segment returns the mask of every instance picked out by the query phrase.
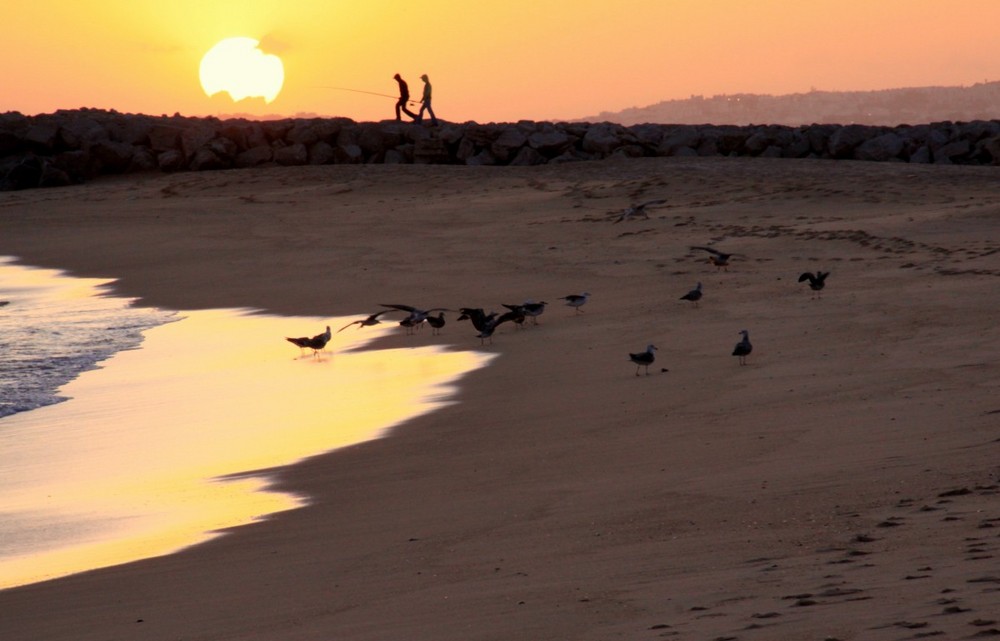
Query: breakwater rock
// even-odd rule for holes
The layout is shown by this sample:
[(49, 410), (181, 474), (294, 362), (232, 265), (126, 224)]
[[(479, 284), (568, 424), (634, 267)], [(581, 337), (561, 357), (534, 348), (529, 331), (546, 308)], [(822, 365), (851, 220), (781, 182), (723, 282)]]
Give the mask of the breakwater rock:
[(147, 171), (175, 172), (315, 164), (406, 163), (480, 165), (532, 165), (595, 160), (609, 157), (702, 156), (844, 159), (891, 162), (1000, 165), (1000, 121), (944, 122), (919, 125), (878, 126), (817, 124), (797, 127), (774, 125), (699, 125), (583, 123), (522, 121), (514, 123), (445, 123), (435, 126), (396, 121), (358, 122), (344, 118), (287, 119), (262, 121), (127, 114), (110, 111), (83, 109), (31, 116), (13, 112), (0, 114), (0, 189), (8, 190), (76, 184), (100, 175)]

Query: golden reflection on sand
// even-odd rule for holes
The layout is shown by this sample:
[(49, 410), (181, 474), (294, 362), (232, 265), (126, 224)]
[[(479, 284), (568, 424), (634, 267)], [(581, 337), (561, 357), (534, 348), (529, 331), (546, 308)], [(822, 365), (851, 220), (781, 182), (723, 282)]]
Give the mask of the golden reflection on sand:
[(475, 352), (446, 351), (418, 335), (407, 348), (351, 351), (394, 329), (389, 325), (335, 333), (325, 352), (315, 359), (307, 349), (305, 357), (283, 337), (320, 333), (327, 322), (337, 328), (349, 319), (279, 318), (231, 310), (185, 312), (184, 319), (148, 330), (142, 349), (122, 352), (62, 388), (69, 401), (0, 420), (0, 450), (6, 463), (0, 471), (0, 589), (168, 553), (218, 535), (218, 530), (252, 522), (262, 516), (303, 505), (309, 499), (268, 491), (267, 477), (245, 473), (293, 463), (309, 456), (381, 436), (388, 428), (448, 403), (458, 377), (485, 365), (492, 356)]

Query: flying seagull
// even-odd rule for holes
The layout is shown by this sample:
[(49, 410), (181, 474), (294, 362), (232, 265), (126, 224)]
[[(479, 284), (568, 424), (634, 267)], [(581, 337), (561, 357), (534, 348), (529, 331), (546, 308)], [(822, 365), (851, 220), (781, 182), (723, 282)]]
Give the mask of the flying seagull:
[(636, 353), (629, 353), (629, 360), (637, 365), (635, 375), (639, 377), (639, 368), (644, 366), (646, 375), (649, 374), (648, 369), (655, 359), (654, 353), (657, 349), (655, 345), (649, 344), (644, 352)]
[(286, 337), (286, 340), (299, 347), (300, 351), (308, 348), (313, 350), (313, 355), (317, 356), (320, 350), (323, 350), (331, 338), (331, 331), (328, 325), (325, 332), (312, 337), (302, 337), (294, 338)]
[(709, 253), (709, 261), (719, 269), (723, 269), (727, 272), (730, 258), (734, 256), (743, 256), (742, 254), (734, 253), (725, 253), (710, 247), (702, 246), (691, 246), (690, 249), (695, 250), (702, 250)]
[(567, 305), (575, 308), (577, 313), (582, 313), (580, 307), (587, 303), (590, 296), (590, 292), (584, 292), (580, 294), (573, 294), (562, 297), (560, 297), (561, 300), (565, 300)]
[(829, 276), (830, 272), (817, 271), (815, 275), (809, 271), (801, 274), (798, 279), (800, 283), (805, 281), (809, 281), (809, 287), (820, 296), (819, 292), (825, 287), (825, 279)]
[(668, 201), (665, 199), (656, 199), (637, 204), (632, 205), (623, 210), (619, 216), (614, 220), (613, 225), (635, 217), (641, 217), (648, 220), (648, 214), (645, 210), (647, 206), (654, 205), (664, 204)]
[(703, 297), (702, 288), (702, 283), (698, 282), (695, 288), (691, 290), (684, 295), (680, 297), (680, 300), (685, 300), (690, 301), (695, 304), (693, 305), (698, 307), (698, 302)]
[(740, 365), (746, 365), (746, 357), (752, 352), (752, 345), (749, 339), (749, 331), (744, 329), (739, 332), (742, 336), (742, 339), (736, 345), (731, 355), (738, 356)]
[(350, 323), (339, 329), (338, 333), (351, 326), (357, 324), (359, 329), (362, 327), (371, 326), (381, 323), (378, 317), (383, 314), (392, 311), (392, 310), (387, 309), (370, 315), (364, 319), (357, 320)]

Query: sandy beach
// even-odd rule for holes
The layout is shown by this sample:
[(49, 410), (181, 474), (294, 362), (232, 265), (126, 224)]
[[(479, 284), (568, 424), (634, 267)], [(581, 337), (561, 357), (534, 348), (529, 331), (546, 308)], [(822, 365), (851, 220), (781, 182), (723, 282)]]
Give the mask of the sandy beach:
[[(400, 426), (384, 437), (272, 471), (281, 487), (313, 502), (175, 554), (0, 591), (0, 638), (7, 640), (312, 640), (905, 639), (934, 634), (949, 639), (1000, 634), (1000, 232), (1000, 185), (996, 168), (801, 160), (661, 158), (509, 168), (426, 166), (326, 166), (127, 176), (66, 188), (0, 193), (0, 254), (90, 277), (117, 278), (116, 292), (167, 309), (254, 308), (275, 315), (363, 318), (384, 303), (503, 311), (502, 303), (549, 302), (537, 326), (502, 326), (485, 350), (498, 357), (461, 381), (458, 402)], [(480, 350), (474, 329), (451, 314), (442, 335), (394, 333), (378, 342), (387, 347), (438, 345)], [(657, 345), (649, 376), (639, 375), (627, 355)], [(613, 222), (630, 203), (664, 198), (643, 217)], [(831, 271), (821, 296), (797, 280), (801, 272)], [(697, 244), (736, 254), (726, 270), (711, 265)], [(745, 328), (754, 346), (745, 367), (730, 353)], [(558, 297), (585, 291), (592, 296), (578, 314)], [(699, 281), (705, 294), (697, 306), (679, 299)]]

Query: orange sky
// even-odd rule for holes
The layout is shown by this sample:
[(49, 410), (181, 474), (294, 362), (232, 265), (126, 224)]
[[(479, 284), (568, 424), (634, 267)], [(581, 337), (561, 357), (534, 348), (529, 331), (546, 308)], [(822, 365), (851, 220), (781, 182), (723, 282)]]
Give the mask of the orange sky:
[[(419, 97), (423, 72), (432, 78), (436, 115), (449, 121), (497, 121), (574, 119), (675, 98), (744, 92), (780, 94), (824, 90), (862, 90), (935, 85), (959, 86), (1000, 79), (1000, 0), (417, 0), (35, 0), (8, 3), (0, 27), (4, 64), (0, 110), (31, 114), (84, 107), (153, 114), (211, 115), (225, 113), (344, 116), (362, 121), (392, 117), (392, 99), (326, 88), (339, 87), (389, 94), (397, 92), (392, 75), (399, 71)], [(244, 35), (261, 41), (264, 52), (279, 55), (285, 66), (285, 88), (270, 105), (253, 98), (235, 105), (224, 93), (209, 100), (199, 85), (198, 70), (202, 55), (222, 38)]]

